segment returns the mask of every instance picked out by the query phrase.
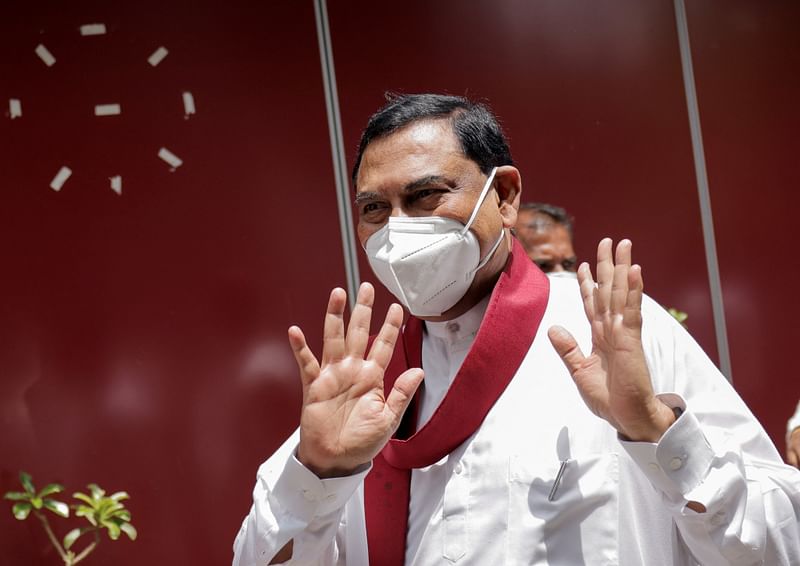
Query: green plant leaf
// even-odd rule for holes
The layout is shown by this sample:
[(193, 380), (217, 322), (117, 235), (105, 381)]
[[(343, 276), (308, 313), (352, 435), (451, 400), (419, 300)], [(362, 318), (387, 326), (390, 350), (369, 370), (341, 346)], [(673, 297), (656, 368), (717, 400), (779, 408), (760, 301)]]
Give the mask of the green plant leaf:
[(121, 491), (113, 493), (109, 498), (116, 502), (118, 502), (129, 499), (130, 497), (127, 492)]
[(75, 515), (78, 517), (85, 517), (93, 526), (97, 527), (97, 522), (94, 515), (94, 510), (90, 507), (82, 505), (72, 507), (75, 509)]
[(121, 532), (121, 528), (115, 523), (111, 521), (104, 521), (102, 524), (103, 527), (107, 528), (109, 536), (112, 540), (117, 540), (119, 537)]
[(16, 492), (10, 491), (4, 494), (4, 499), (15, 501), (28, 501), (30, 498), (30, 494), (23, 492)]
[(69, 518), (69, 508), (67, 504), (63, 502), (48, 498), (43, 500), (44, 507), (56, 514), (64, 518)]
[(12, 510), (15, 518), (19, 520), (23, 520), (27, 518), (30, 513), (32, 509), (32, 505), (27, 502), (22, 502), (14, 505)]
[(119, 526), (122, 531), (126, 533), (130, 540), (136, 540), (138, 535), (137, 531), (133, 525), (127, 522), (120, 524)]
[(44, 487), (38, 494), (38, 496), (43, 498), (49, 495), (62, 492), (64, 487), (59, 484), (55, 483), (51, 483)]
[(32, 495), (36, 494), (34, 486), (32, 482), (32, 476), (26, 472), (20, 471), (19, 477), (20, 481), (24, 488), (26, 492)]
[(102, 498), (105, 494), (105, 490), (101, 489), (97, 484), (92, 483), (87, 485), (91, 493), (92, 498), (98, 500)]
[(83, 533), (83, 529), (79, 528), (74, 528), (64, 536), (63, 543), (65, 549), (69, 550), (71, 547)]
[(89, 496), (85, 494), (80, 492), (77, 492), (73, 494), (73, 498), (78, 499), (84, 502), (91, 507), (94, 508), (95, 504), (95, 501)]
[(123, 522), (129, 522), (131, 519), (131, 515), (129, 510), (125, 509), (121, 509), (114, 512), (111, 518), (118, 522), (122, 521)]
[(33, 497), (29, 500), (35, 509), (40, 510), (43, 506), (43, 502), (42, 498), (38, 497)]

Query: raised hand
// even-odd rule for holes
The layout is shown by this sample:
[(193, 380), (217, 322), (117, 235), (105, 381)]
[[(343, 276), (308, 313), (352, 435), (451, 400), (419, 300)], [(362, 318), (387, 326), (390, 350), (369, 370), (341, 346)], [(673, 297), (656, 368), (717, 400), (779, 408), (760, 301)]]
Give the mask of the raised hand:
[(675, 419), (674, 411), (655, 397), (641, 343), (641, 309), (643, 282), (640, 266), (631, 264), (631, 241), (621, 240), (616, 249), (616, 257), (612, 260), (612, 241), (606, 237), (598, 245), (596, 286), (588, 263), (583, 263), (577, 272), (586, 315), (592, 327), (592, 352), (585, 357), (572, 335), (562, 327), (554, 326), (549, 329), (548, 336), (571, 374), (585, 402), (593, 412), (607, 421), (621, 434), (631, 440), (657, 442)]
[(375, 289), (369, 284), (363, 282), (358, 293), (357, 301), (345, 334), (343, 317), (346, 301), (345, 291), (338, 288), (331, 292), (325, 317), (323, 349), (321, 363), (312, 353), (301, 330), (295, 325), (288, 330), (289, 341), (300, 371), (303, 393), (299, 446), (297, 452), (298, 460), (321, 478), (347, 475), (371, 460), (384, 446), (398, 426), (402, 416), (423, 378), (423, 371), (418, 368), (408, 370), (398, 377), (387, 399), (384, 395), (383, 377), (392, 355), (402, 322), (402, 309), (397, 303), (390, 306), (381, 329), (366, 356)]

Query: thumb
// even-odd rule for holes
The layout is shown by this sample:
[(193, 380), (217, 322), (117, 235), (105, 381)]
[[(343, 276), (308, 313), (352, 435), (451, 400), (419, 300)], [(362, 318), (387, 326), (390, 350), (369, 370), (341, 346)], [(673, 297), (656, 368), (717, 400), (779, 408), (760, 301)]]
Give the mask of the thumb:
[(401, 418), (411, 401), (424, 376), (423, 370), (419, 368), (414, 368), (408, 370), (399, 376), (395, 382), (386, 400), (386, 408), (393, 414), (393, 426), (395, 427), (399, 425)]
[(554, 348), (562, 359), (570, 374), (574, 376), (575, 372), (579, 369), (584, 362), (585, 358), (573, 336), (567, 330), (560, 326), (553, 326), (548, 329), (548, 336)]

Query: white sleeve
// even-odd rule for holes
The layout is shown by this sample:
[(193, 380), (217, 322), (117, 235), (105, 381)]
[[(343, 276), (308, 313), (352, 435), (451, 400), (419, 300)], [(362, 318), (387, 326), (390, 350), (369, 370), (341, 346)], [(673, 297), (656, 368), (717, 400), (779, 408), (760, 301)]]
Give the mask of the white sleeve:
[(250, 511), (244, 520), (234, 543), (233, 566), (265, 566), (289, 541), (293, 541), (292, 559), (284, 564), (301, 564), (311, 566), (332, 566), (344, 563), (343, 512), (347, 503), (362, 483), (371, 466), (366, 466), (353, 475), (339, 478), (320, 479), (297, 460), (294, 455), (299, 439), (299, 431), (295, 433), (259, 468)]
[[(651, 300), (647, 298), (643, 338), (648, 364), (657, 393), (676, 392), (659, 396), (669, 406), (685, 410), (657, 444), (629, 442), (621, 443), (661, 495), (677, 526), (681, 539), (699, 564), (762, 565), (800, 565), (800, 471), (786, 465), (761, 426), (737, 394), (695, 342), (672, 318)], [(701, 503), (707, 510), (698, 514), (686, 506), (692, 501)]]

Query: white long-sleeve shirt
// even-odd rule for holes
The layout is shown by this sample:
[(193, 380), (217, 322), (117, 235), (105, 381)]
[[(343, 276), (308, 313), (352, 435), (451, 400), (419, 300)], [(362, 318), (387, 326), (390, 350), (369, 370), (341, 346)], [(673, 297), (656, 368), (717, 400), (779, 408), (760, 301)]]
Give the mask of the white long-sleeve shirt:
[[(689, 335), (653, 301), (644, 299), (643, 345), (655, 390), (667, 404), (685, 410), (657, 444), (620, 442), (615, 430), (588, 410), (545, 333), (555, 323), (572, 331), (585, 354), (591, 350), (591, 335), (574, 280), (552, 280), (549, 303), (534, 342), (515, 376), (477, 432), (439, 463), (412, 471), (406, 564), (420, 566), (454, 563), (472, 565), (607, 565), (800, 565), (800, 472), (783, 464), (777, 451), (745, 405)], [(259, 468), (251, 509), (234, 543), (234, 566), (265, 565), (289, 540), (294, 540), (291, 564), (360, 566), (368, 564), (362, 483), (368, 468), (348, 477), (320, 480), (293, 457), (299, 437), (297, 432)], [(422, 351), (426, 382), (420, 417), (429, 418), (461, 364), (485, 308), (485, 303), (452, 322), (428, 325)], [(685, 505), (690, 501), (701, 502), (708, 511), (697, 514)], [(554, 490), (556, 478), (563, 462), (563, 475)]]

